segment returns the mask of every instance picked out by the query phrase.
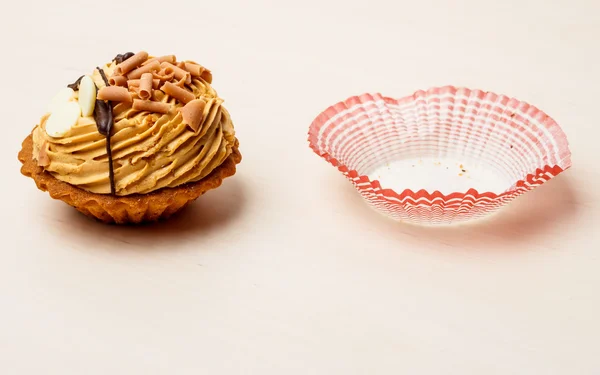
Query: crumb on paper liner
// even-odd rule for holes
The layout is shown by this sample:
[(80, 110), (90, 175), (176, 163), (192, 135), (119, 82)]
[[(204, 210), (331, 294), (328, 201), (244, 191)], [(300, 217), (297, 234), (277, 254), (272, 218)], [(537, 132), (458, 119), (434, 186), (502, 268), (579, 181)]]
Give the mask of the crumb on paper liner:
[(23, 142), (18, 157), (23, 165), (21, 169), (22, 174), (33, 179), (40, 190), (48, 192), (52, 198), (64, 201), (86, 215), (108, 224), (139, 224), (166, 219), (173, 215), (205, 193), (220, 186), (225, 178), (232, 176), (236, 173), (236, 165), (241, 162), (242, 157), (238, 149), (239, 143), (237, 139), (233, 148), (232, 154), (218, 167), (211, 174), (199, 181), (186, 184), (173, 188), (165, 188), (146, 194), (136, 194), (125, 196), (116, 196), (92, 193), (79, 188), (57, 179), (37, 165), (32, 156), (33, 142), (31, 134)]
[[(447, 86), (418, 91), (411, 95), (398, 99), (386, 97), (380, 94), (366, 94), (354, 96), (330, 106), (318, 115), (309, 127), (308, 142), (313, 152), (333, 166), (349, 180), (371, 207), (383, 214), (399, 221), (423, 224), (446, 224), (462, 222), (487, 215), (506, 205), (519, 196), (538, 187), (571, 167), (570, 152), (566, 135), (557, 123), (544, 112), (527, 103), (513, 98), (484, 91)], [(422, 138), (436, 136), (449, 142), (486, 140), (493, 135), (474, 128), (481, 125), (473, 119), (483, 113), (484, 119), (506, 126), (508, 134), (517, 134), (524, 129), (543, 129), (545, 138), (541, 135), (535, 140), (555, 147), (543, 157), (544, 163), (527, 165), (527, 173), (514, 180), (512, 185), (506, 190), (497, 194), (472, 188), (447, 194), (420, 189), (396, 191), (374, 180), (349, 164), (365, 169), (387, 152), (400, 154), (400, 148), (394, 149), (390, 146), (414, 140), (413, 145), (426, 144), (421, 138), (419, 131), (431, 131)], [(445, 121), (466, 130), (467, 140), (453, 139), (450, 131), (442, 128), (447, 123), (440, 121), (440, 113), (446, 107), (449, 111)], [(399, 133), (407, 139), (400, 141), (393, 137)], [(433, 146), (423, 145), (423, 151), (432, 151)], [(529, 155), (530, 150), (524, 149), (521, 153)], [(502, 123), (501, 116), (510, 116)]]

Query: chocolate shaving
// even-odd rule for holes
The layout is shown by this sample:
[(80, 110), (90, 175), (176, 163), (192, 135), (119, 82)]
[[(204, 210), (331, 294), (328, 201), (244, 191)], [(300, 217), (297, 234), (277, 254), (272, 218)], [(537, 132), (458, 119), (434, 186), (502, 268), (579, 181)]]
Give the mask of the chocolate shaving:
[[(109, 177), (111, 192), (114, 196), (116, 192), (114, 177), (114, 172), (112, 156), (111, 141), (111, 133), (114, 121), (112, 103), (109, 101), (98, 100), (97, 98), (94, 113), (94, 117), (97, 126), (98, 132), (106, 137), (106, 145), (109, 167)], [(98, 70), (107, 87), (109, 86), (108, 80), (102, 68), (97, 67)]]
[(67, 87), (73, 89), (74, 91), (78, 91), (79, 89), (80, 83), (84, 75), (83, 75), (79, 77), (74, 83), (67, 85)]
[(133, 56), (134, 56), (134, 53), (132, 52), (128, 52), (124, 54), (119, 54), (112, 60), (114, 61), (118, 64), (119, 64)]

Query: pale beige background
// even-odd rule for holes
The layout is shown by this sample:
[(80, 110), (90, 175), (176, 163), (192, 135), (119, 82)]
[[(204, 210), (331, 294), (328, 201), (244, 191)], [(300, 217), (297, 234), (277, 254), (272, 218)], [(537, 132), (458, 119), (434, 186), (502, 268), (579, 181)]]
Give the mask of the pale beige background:
[[(2, 247), (0, 253), (0, 374), (600, 374), (600, 185), (598, 136), (600, 5), (596, 0), (414, 1), (152, 1), (94, 1), (57, 0), (44, 2), (14, 1), (2, 10), (1, 36), (2, 108)], [(21, 143), (56, 90), (117, 53), (140, 49), (197, 60), (214, 70), (215, 86), (234, 117), (244, 158), (237, 175), (171, 222), (147, 228), (115, 228), (94, 223), (36, 189), (32, 181), (20, 175), (16, 156)], [(564, 127), (572, 146), (574, 167), (537, 191), (523, 197), (493, 220), (479, 225), (435, 230), (396, 224), (371, 211), (339, 173), (311, 152), (305, 142), (308, 125), (319, 112), (338, 100), (370, 90), (401, 97), (421, 88), (445, 84), (464, 85), (513, 95), (546, 110)]]

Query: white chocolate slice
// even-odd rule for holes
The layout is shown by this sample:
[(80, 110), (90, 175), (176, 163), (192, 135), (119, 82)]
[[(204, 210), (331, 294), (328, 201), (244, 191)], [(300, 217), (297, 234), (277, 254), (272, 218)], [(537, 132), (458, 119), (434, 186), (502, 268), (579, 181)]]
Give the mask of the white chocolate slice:
[(58, 91), (52, 99), (49, 104), (47, 109), (49, 113), (53, 113), (57, 108), (70, 101), (74, 98), (74, 90), (68, 87), (65, 87)]
[(78, 103), (74, 101), (68, 101), (59, 106), (51, 113), (46, 122), (45, 127), (47, 134), (52, 137), (60, 137), (67, 133), (78, 121), (81, 115), (81, 109)]
[(87, 117), (92, 115), (94, 110), (96, 98), (96, 89), (94, 81), (91, 77), (86, 75), (82, 79), (80, 83), (78, 101), (81, 108), (81, 113), (83, 117)]

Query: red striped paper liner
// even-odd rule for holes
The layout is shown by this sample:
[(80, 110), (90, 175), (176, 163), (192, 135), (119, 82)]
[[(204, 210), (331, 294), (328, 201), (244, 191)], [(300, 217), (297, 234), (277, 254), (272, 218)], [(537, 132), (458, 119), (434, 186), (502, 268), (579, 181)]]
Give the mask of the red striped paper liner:
[[(470, 220), (492, 213), (526, 192), (534, 189), (571, 167), (571, 155), (565, 133), (552, 118), (534, 106), (510, 97), (480, 90), (443, 86), (419, 91), (400, 100), (369, 93), (353, 97), (329, 107), (314, 120), (309, 129), (309, 143), (314, 152), (333, 165), (351, 181), (359, 192), (372, 207), (396, 220), (421, 224), (448, 224)], [(414, 190), (395, 191), (390, 187), (369, 179), (367, 171), (378, 165), (407, 157), (440, 156), (444, 155), (477, 158), (515, 182), (503, 193), (481, 192), (474, 189), (446, 194), (436, 191)]]

